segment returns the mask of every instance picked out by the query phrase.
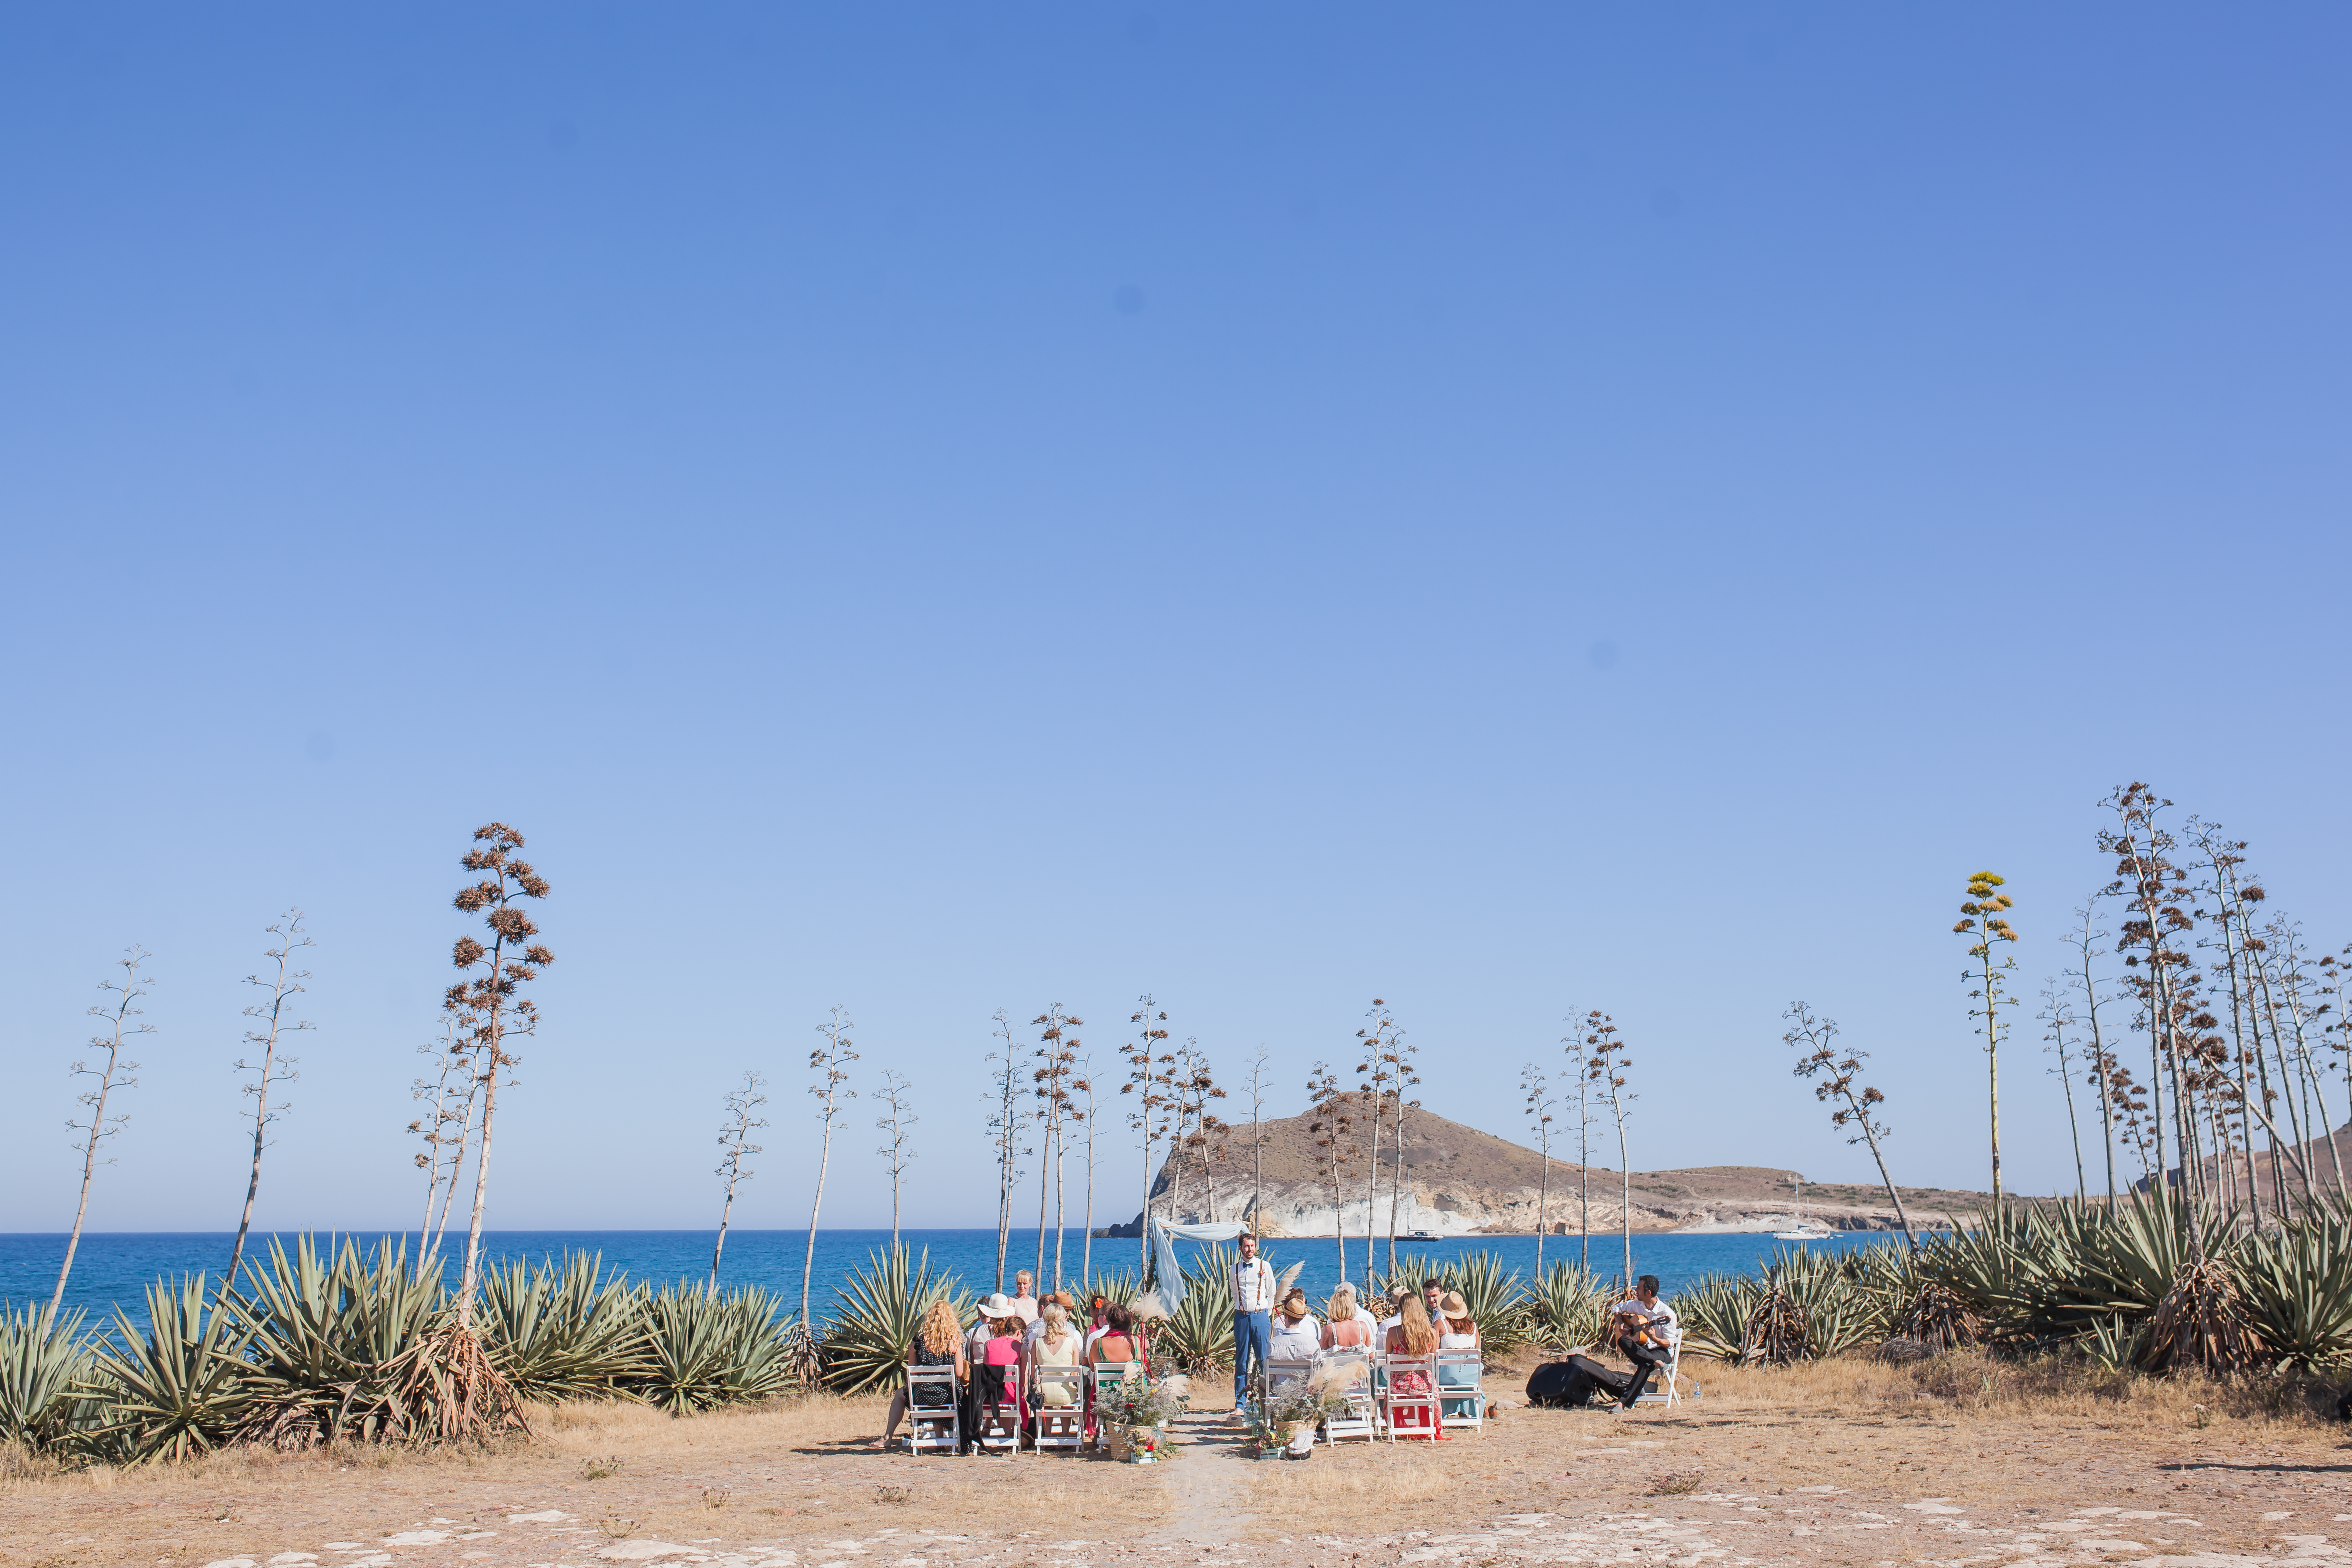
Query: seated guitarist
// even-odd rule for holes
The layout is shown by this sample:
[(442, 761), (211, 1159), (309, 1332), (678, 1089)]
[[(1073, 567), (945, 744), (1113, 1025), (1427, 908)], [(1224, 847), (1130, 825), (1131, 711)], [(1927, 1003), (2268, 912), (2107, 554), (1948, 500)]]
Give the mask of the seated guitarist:
[(1635, 1294), (1611, 1308), (1612, 1337), (1617, 1349), (1634, 1363), (1633, 1378), (1622, 1397), (1621, 1409), (1631, 1409), (1643, 1394), (1653, 1369), (1670, 1360), (1672, 1340), (1676, 1331), (1675, 1312), (1658, 1299), (1658, 1279), (1645, 1274), (1637, 1280)]

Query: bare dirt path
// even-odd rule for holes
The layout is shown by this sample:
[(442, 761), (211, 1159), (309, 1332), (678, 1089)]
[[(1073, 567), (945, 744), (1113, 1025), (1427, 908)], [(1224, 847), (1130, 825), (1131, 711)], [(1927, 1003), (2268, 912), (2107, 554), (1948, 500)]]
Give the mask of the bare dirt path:
[(1170, 1495), (1171, 1515), (1146, 1541), (1154, 1545), (1227, 1545), (1247, 1537), (1258, 1521), (1247, 1505), (1254, 1471), (1259, 1462), (1240, 1458), (1241, 1429), (1223, 1412), (1192, 1413), (1171, 1424), (1171, 1434), (1181, 1451), (1169, 1462), (1157, 1467)]

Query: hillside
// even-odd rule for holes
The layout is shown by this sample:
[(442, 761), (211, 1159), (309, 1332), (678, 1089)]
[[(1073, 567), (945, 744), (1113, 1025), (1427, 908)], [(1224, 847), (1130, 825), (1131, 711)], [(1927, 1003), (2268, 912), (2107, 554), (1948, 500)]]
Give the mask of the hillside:
[[(1438, 1234), (1531, 1234), (1538, 1228), (1544, 1162), (1538, 1151), (1422, 1110), (1408, 1116), (1397, 1229)], [(1631, 1184), (1633, 1229), (1746, 1232), (1785, 1228), (1793, 1223), (1798, 1172), (1764, 1167), (1713, 1166), (1634, 1173)], [(1263, 1196), (1255, 1227), (1268, 1236), (1329, 1236), (1337, 1225), (1360, 1235), (1366, 1227), (1366, 1171), (1360, 1143), (1342, 1175), (1344, 1194), (1336, 1194), (1305, 1116), (1264, 1122)], [(1151, 1191), (1152, 1212), (1181, 1223), (1243, 1218), (1251, 1205), (1254, 1152), (1245, 1123), (1205, 1167), (1198, 1154), (1163, 1164)], [(1622, 1212), (1619, 1173), (1553, 1158), (1545, 1217), (1555, 1234), (1580, 1229), (1579, 1176), (1589, 1175), (1589, 1228), (1597, 1232), (1619, 1228)], [(1882, 1187), (1807, 1184), (1803, 1192), (1805, 1216), (1834, 1229), (1886, 1229), (1897, 1223)], [(1984, 1193), (1904, 1188), (1915, 1223), (1940, 1222), (1948, 1210), (1963, 1216), (1990, 1200)], [(1388, 1229), (1393, 1150), (1384, 1140), (1375, 1209), (1378, 1229)], [(1110, 1234), (1135, 1235), (1139, 1217)]]

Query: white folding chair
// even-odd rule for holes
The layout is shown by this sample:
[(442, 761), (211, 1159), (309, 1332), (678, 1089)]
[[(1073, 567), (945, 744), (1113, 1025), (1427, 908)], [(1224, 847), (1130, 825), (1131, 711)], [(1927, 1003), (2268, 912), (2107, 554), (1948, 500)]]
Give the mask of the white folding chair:
[(1435, 1356), (1436, 1375), (1435, 1380), (1442, 1428), (1483, 1431), (1483, 1352), (1477, 1349), (1440, 1350)]
[(1302, 1383), (1313, 1373), (1318, 1363), (1315, 1359), (1293, 1360), (1276, 1360), (1269, 1358), (1266, 1363), (1266, 1386), (1269, 1397), (1277, 1396), (1288, 1387)]
[[(1003, 1448), (1017, 1454), (1023, 1431), (1021, 1394), (1016, 1367), (1005, 1367), (1003, 1383), (1006, 1397), (1001, 1402), (975, 1397), (976, 1416), (972, 1436), (975, 1447), (991, 1449)], [(976, 1366), (971, 1369), (975, 1384), (981, 1381), (983, 1368)]]
[(1680, 1404), (1677, 1384), (1679, 1373), (1679, 1358), (1683, 1337), (1678, 1328), (1669, 1331), (1666, 1360), (1654, 1370), (1651, 1382), (1637, 1403), (1644, 1405), (1658, 1404), (1670, 1407)]
[(1129, 1381), (1146, 1382), (1144, 1364), (1139, 1361), (1099, 1364), (1088, 1369), (1088, 1394), (1086, 1421), (1091, 1429), (1093, 1444), (1098, 1448), (1105, 1445), (1104, 1424), (1097, 1415), (1107, 1391), (1118, 1388)]
[(906, 1367), (909, 1452), (918, 1455), (927, 1448), (943, 1448), (951, 1453), (961, 1447), (961, 1388), (951, 1366), (909, 1364)]
[[(1036, 1367), (1030, 1414), (1033, 1446), (1039, 1453), (1050, 1448), (1079, 1449), (1085, 1442), (1087, 1379), (1087, 1369), (1074, 1365), (1050, 1365)], [(1066, 1395), (1061, 1403), (1052, 1403), (1053, 1394), (1057, 1391)]]
[(1380, 1434), (1380, 1411), (1373, 1385), (1371, 1362), (1377, 1353), (1350, 1348), (1326, 1352), (1322, 1363), (1331, 1370), (1331, 1389), (1348, 1400), (1347, 1411), (1326, 1417), (1323, 1437), (1328, 1444), (1359, 1436), (1370, 1442)]
[(1423, 1356), (1389, 1355), (1386, 1362), (1387, 1385), (1383, 1402), (1387, 1434), (1391, 1444), (1401, 1438), (1436, 1440), (1441, 1431), (1434, 1380), (1436, 1359), (1434, 1353)]

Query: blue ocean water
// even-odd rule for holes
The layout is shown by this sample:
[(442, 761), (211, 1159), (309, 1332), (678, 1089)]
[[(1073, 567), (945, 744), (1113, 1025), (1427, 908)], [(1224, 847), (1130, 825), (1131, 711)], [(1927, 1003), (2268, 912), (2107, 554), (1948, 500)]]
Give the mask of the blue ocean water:
[[(85, 1233), (79, 1245), (64, 1300), (106, 1321), (116, 1307), (143, 1322), (144, 1288), (158, 1279), (202, 1271), (216, 1279), (234, 1242), (229, 1233)], [(539, 1258), (570, 1250), (600, 1254), (608, 1268), (657, 1282), (707, 1278), (713, 1239), (709, 1231), (493, 1231), (484, 1237), (489, 1257)], [(1765, 1234), (1664, 1234), (1633, 1237), (1634, 1270), (1656, 1274), (1669, 1297), (1684, 1281), (1706, 1273), (1759, 1273), (1778, 1244)], [(797, 1310), (808, 1240), (806, 1231), (735, 1230), (729, 1233), (720, 1270), (722, 1285), (762, 1285)], [(0, 1234), (0, 1302), (47, 1302), (64, 1251), (64, 1234)], [(841, 1280), (889, 1244), (887, 1230), (819, 1230), (809, 1274), (811, 1308), (820, 1321), (830, 1315)], [(996, 1281), (996, 1233), (992, 1229), (907, 1230), (903, 1240), (978, 1291), (992, 1289)], [(1396, 1243), (1398, 1256), (1451, 1259), (1479, 1249), (1492, 1251), (1525, 1274), (1533, 1274), (1537, 1237), (1481, 1236)], [(1341, 1276), (1334, 1244), (1329, 1239), (1273, 1238), (1264, 1249), (1278, 1268), (1304, 1260), (1301, 1282), (1318, 1303)], [(1139, 1271), (1139, 1244), (1134, 1239), (1096, 1238), (1091, 1245), (1095, 1268)], [(1617, 1235), (1594, 1235), (1589, 1247), (1593, 1268), (1606, 1277), (1622, 1271), (1624, 1247)], [(1035, 1229), (1013, 1231), (1004, 1271), (1035, 1267), (1039, 1237)], [(1075, 1286), (1086, 1258), (1087, 1237), (1071, 1231), (1061, 1237), (1062, 1277)], [(1816, 1251), (1889, 1243), (1888, 1233), (1850, 1233), (1803, 1245)], [(1581, 1257), (1578, 1237), (1544, 1238), (1546, 1264)], [(1361, 1279), (1364, 1242), (1358, 1237), (1349, 1249), (1349, 1273)], [(1055, 1237), (1045, 1236), (1045, 1277), (1055, 1278)], [(268, 1237), (248, 1241), (248, 1258), (268, 1256)], [(1377, 1242), (1375, 1262), (1385, 1271), (1388, 1243)], [(381, 1234), (368, 1231), (353, 1237), (371, 1246)], [(457, 1263), (452, 1256), (444, 1262), (454, 1284)]]

